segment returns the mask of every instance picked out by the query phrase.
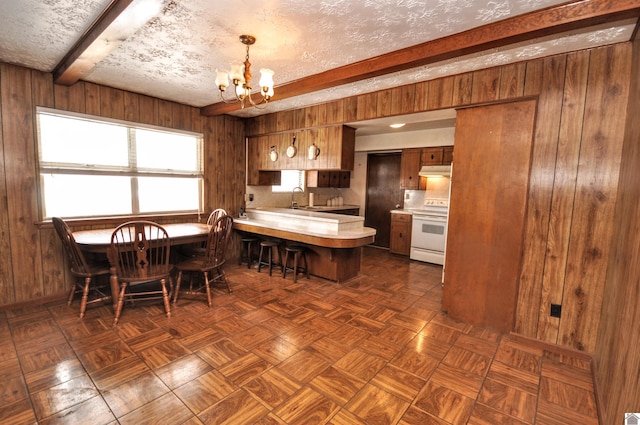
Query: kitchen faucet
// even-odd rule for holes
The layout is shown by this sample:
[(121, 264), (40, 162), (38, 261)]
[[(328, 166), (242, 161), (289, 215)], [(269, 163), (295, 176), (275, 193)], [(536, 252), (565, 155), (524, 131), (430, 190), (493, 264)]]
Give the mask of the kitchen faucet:
[(294, 198), (296, 191), (304, 193), (304, 190), (300, 187), (296, 187), (292, 189), (291, 202), (290, 208), (294, 208), (292, 209), (298, 208), (298, 204), (294, 199)]

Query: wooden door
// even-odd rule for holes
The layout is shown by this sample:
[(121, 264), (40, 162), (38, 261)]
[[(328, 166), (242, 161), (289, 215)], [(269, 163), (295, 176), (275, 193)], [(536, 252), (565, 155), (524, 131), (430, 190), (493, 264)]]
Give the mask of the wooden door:
[(453, 167), (443, 297), (443, 309), (452, 317), (469, 323), (492, 327), (504, 332), (513, 331), (523, 242), (523, 234), (536, 106), (535, 99), (459, 110), (456, 117), (455, 156)]
[(401, 153), (388, 153), (386, 154), (369, 154), (367, 162), (367, 178), (365, 220), (365, 226), (375, 228), (377, 232), (375, 238), (374, 245), (389, 248), (391, 222), (390, 211), (396, 208), (396, 204), (402, 204), (402, 196), (403, 192), (400, 188), (400, 173)]

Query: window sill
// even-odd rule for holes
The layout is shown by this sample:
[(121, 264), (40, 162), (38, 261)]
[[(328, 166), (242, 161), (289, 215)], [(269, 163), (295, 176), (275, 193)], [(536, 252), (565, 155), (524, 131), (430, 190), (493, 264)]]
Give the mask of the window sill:
[[(127, 221), (138, 220), (144, 220), (153, 221), (162, 224), (178, 222), (206, 222), (209, 215), (204, 213), (200, 214), (194, 213), (179, 213), (175, 214), (165, 214), (147, 215), (125, 216), (82, 218), (76, 219), (72, 218), (64, 219), (67, 224), (71, 227), (93, 227), (97, 226), (104, 227), (109, 227), (116, 226)], [(54, 228), (50, 219), (35, 223), (37, 228), (41, 229)]]

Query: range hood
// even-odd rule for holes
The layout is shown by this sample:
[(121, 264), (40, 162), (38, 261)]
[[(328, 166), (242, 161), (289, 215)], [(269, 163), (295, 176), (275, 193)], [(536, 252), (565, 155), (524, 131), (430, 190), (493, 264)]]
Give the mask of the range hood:
[(451, 165), (430, 165), (428, 166), (423, 166), (420, 170), (418, 174), (422, 177), (447, 177), (451, 175)]

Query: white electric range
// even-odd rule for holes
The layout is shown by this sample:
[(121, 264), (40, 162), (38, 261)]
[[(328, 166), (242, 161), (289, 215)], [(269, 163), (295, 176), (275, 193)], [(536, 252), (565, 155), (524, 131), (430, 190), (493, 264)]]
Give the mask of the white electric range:
[(425, 199), (423, 207), (410, 209), (412, 216), (412, 230), (410, 254), (410, 259), (442, 265), (444, 264), (444, 257), (447, 227), (448, 205), (448, 200), (444, 199), (435, 198), (433, 199)]

